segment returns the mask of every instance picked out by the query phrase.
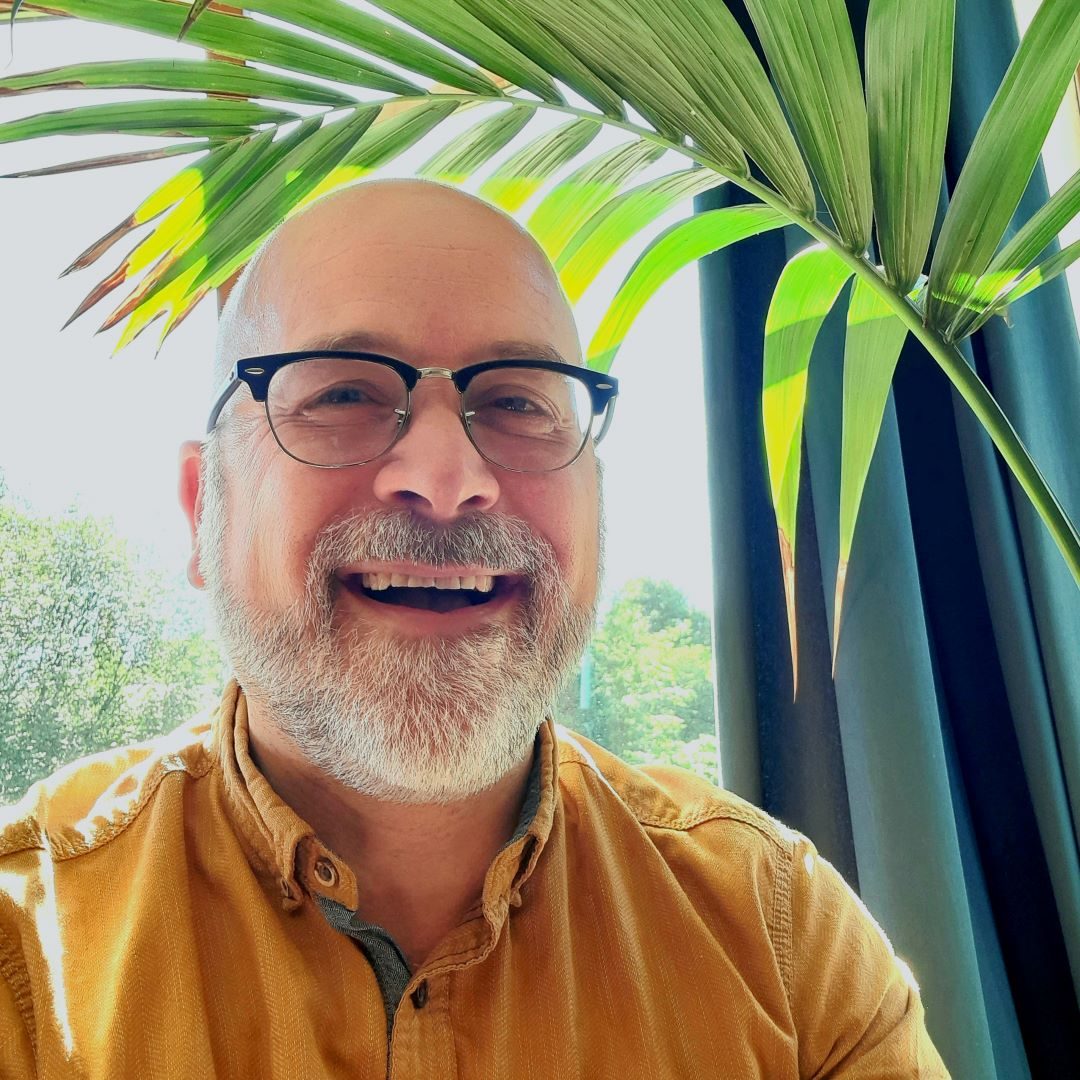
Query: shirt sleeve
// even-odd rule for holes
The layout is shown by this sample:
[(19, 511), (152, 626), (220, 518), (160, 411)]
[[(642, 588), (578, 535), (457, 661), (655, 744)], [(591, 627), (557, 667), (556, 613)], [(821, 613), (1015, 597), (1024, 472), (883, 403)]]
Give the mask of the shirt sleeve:
[(806, 1080), (949, 1080), (949, 1074), (927, 1033), (919, 988), (909, 968), (895, 953), (886, 936), (856, 894), (807, 839), (799, 836), (792, 845), (789, 990), (798, 1038), (800, 1076)]

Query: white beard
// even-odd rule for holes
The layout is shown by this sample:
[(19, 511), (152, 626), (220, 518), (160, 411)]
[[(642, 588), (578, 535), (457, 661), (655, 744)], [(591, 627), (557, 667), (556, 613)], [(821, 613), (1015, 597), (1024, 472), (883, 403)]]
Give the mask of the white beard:
[[(231, 584), (225, 562), (225, 499), (217, 446), (206, 454), (199, 558), (223, 650), (245, 692), (314, 765), (350, 788), (384, 800), (405, 803), (447, 803), (474, 795), (491, 787), (527, 756), (545, 715), (586, 646), (594, 624), (596, 607), (576, 606), (550, 545), (519, 519), (491, 513), (478, 514), (447, 527), (434, 525), (406, 511), (378, 510), (334, 523), (320, 534), (312, 551), (303, 597), (282, 611), (257, 610)], [(334, 574), (338, 567), (366, 561), (405, 561), (434, 565), (490, 565), (522, 574), (526, 581), (514, 620), (445, 639), (406, 639), (374, 626), (343, 630), (334, 617), (344, 587)]]

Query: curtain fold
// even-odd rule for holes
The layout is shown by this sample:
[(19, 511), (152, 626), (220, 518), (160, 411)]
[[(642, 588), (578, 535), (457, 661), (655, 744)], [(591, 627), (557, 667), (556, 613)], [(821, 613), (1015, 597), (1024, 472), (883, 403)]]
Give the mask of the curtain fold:
[[(717, 700), (724, 784), (809, 835), (862, 896), (920, 982), (931, 1032), (955, 1078), (979, 1080), (1075, 1076), (1079, 1057), (1080, 868), (1076, 830), (1080, 792), (1080, 593), (1044, 527), (964, 404), (917, 342), (906, 344), (870, 474), (850, 562), (835, 684), (829, 670), (838, 516), (843, 320), (834, 312), (822, 330), (810, 369), (797, 556), (800, 670), (798, 699), (793, 700), (776, 528), (768, 498), (760, 414), (762, 339), (768, 300), (783, 263), (808, 238), (791, 232), (764, 236), (712, 256), (701, 265), (714, 565)], [(1012, 329), (997, 319), (972, 340), (969, 356), (1000, 401), (1074, 521), (1080, 520), (1080, 353), (1067, 290), (1059, 280), (1014, 307)], [(1009, 0), (966, 0), (958, 6), (955, 88), (946, 179), (951, 184), (1018, 42)], [(722, 187), (697, 200), (701, 209), (731, 204), (739, 195)], [(1033, 180), (1019, 220), (1046, 198), (1041, 174)], [(851, 0), (852, 20), (860, 39), (866, 2)]]

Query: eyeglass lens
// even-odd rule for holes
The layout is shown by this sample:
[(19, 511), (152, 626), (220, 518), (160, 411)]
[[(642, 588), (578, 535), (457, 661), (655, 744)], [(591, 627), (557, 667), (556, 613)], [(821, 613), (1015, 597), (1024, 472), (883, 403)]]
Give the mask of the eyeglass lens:
[[(286, 365), (274, 375), (267, 392), (267, 414), (280, 447), (295, 458), (314, 465), (335, 466), (364, 463), (382, 454), (395, 440), (408, 408), (408, 392), (402, 377), (390, 367), (372, 361), (338, 358), (311, 358)], [(540, 472), (563, 467), (577, 456), (589, 435), (593, 414), (587, 385), (576, 377), (538, 368), (501, 368), (482, 372), (470, 382), (462, 401), (469, 436), (480, 453), (494, 463), (517, 471)]]

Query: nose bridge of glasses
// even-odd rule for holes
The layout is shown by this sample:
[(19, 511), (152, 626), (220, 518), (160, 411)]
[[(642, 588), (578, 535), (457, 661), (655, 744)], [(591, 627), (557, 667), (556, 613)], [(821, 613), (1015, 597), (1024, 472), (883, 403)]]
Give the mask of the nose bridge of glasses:
[(418, 376), (417, 382), (425, 378), (441, 378), (453, 381), (454, 377), (453, 370), (445, 367), (435, 366), (417, 368)]
[(428, 378), (447, 381), (451, 384), (443, 391), (435, 391), (434, 396), (428, 391), (428, 401), (421, 405), (421, 413), (426, 417), (430, 417), (429, 409), (432, 402), (442, 401), (448, 411), (452, 409), (458, 421), (464, 421), (461, 412), (461, 398), (454, 380), (454, 370), (441, 366), (428, 366), (417, 369), (417, 381), (410, 395), (409, 420), (408, 427), (416, 427), (417, 393), (421, 381)]
[[(450, 384), (446, 391), (436, 392), (434, 397), (428, 400), (445, 400), (446, 404), (460, 414), (462, 399), (456, 383), (454, 370), (446, 367), (438, 366), (428, 366), (417, 369), (417, 380), (410, 395), (414, 402), (409, 413), (415, 412), (415, 398), (420, 382), (426, 379), (444, 380)], [(446, 396), (442, 398), (444, 392)]]

